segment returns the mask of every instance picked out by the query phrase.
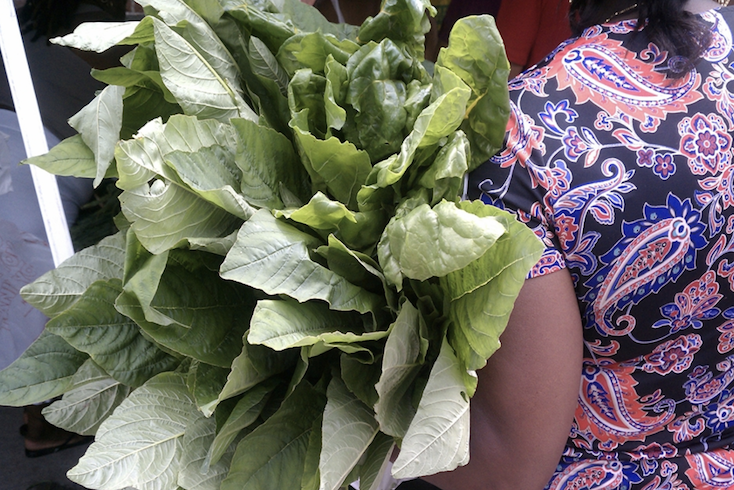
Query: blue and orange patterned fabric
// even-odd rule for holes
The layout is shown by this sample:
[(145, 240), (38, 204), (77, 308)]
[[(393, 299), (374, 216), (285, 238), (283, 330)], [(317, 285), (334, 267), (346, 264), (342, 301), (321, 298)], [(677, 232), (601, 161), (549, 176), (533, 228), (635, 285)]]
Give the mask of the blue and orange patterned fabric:
[(682, 66), (646, 38), (644, 27), (635, 33), (635, 20), (590, 27), (578, 38), (567, 41), (535, 69), (510, 82), (511, 114), (504, 150), (469, 175), (468, 195), (515, 212), (547, 244), (545, 253), (530, 275), (539, 276), (567, 267), (573, 277), (584, 326), (585, 360), (575, 418), (562, 460), (548, 488), (584, 490), (597, 489), (734, 489), (734, 163), (732, 159), (732, 133), (734, 129), (734, 72), (731, 28), (734, 8), (709, 11), (700, 16), (713, 27), (714, 41), (694, 70), (673, 81), (665, 71)]

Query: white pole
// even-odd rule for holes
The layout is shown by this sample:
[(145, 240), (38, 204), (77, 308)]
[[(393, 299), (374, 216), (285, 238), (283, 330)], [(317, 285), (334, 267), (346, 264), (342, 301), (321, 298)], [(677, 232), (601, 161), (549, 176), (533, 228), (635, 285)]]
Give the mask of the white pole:
[[(26, 152), (28, 158), (48, 152), (48, 146), (29, 69), (15, 10), (12, 0), (0, 0), (0, 48), (22, 135)], [(55, 176), (32, 164), (31, 171), (42, 216), (55, 267), (74, 253), (74, 252)]]

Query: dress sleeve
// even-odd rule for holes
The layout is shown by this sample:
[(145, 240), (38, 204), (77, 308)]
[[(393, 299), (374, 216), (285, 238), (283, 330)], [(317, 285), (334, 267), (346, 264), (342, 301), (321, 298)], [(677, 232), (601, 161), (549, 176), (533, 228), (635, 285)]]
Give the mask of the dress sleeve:
[(542, 276), (566, 267), (563, 252), (558, 239), (552, 211), (549, 205), (553, 187), (558, 182), (568, 182), (570, 178), (565, 167), (546, 166), (543, 160), (545, 149), (543, 128), (534, 124), (531, 118), (520, 112), (515, 104), (511, 102), (511, 113), (506, 132), (504, 147), (499, 153), (470, 173), (468, 181), (467, 194), (468, 199), (478, 199), (514, 214), (518, 220), (530, 227), (546, 247), (542, 256), (527, 277)]

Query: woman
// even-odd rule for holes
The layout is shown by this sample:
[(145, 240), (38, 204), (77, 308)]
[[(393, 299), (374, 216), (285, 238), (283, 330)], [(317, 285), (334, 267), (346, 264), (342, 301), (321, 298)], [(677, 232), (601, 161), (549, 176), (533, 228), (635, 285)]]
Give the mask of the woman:
[(430, 479), (444, 489), (734, 489), (734, 164), (731, 157), (734, 114), (732, 31), (734, 10), (708, 0), (649, 0), (637, 1), (571, 0), (572, 28), (578, 36), (559, 46), (551, 57), (511, 82), (511, 116), (504, 150), (469, 176), (469, 196), (510, 209), (542, 239), (548, 248), (524, 285), (497, 353), (479, 374), (480, 387), (472, 403), (471, 461), (466, 467)]

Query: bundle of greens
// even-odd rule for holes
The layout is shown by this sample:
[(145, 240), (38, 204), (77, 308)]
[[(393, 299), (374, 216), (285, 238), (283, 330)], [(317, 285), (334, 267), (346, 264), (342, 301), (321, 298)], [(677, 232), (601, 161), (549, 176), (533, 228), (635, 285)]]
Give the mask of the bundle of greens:
[(29, 162), (58, 174), (116, 180), (122, 212), (114, 219), (118, 232), (81, 251), (22, 290), (22, 296), (50, 318), (45, 331), (20, 359), (0, 373), (0, 404), (19, 406), (59, 397), (44, 413), (51, 422), (68, 430), (97, 437), (68, 477), (94, 489), (339, 489), (358, 479), (362, 490), (377, 489), (395, 445), (401, 449), (390, 470), (395, 478), (411, 478), (452, 469), (468, 462), (469, 402), (476, 387), (476, 372), (494, 351), (527, 271), (539, 257), (541, 245), (526, 227), (493, 206), (460, 200), (464, 175), (499, 149), (509, 111), (506, 57), (491, 16), (468, 17), (457, 23), (435, 65), (423, 60), (424, 38), (433, 9), (428, 0), (384, 0), (381, 12), (358, 27), (330, 24), (314, 9), (296, 0), (143, 0), (146, 16), (141, 22), (85, 24), (56, 43), (101, 52), (115, 44), (132, 46), (119, 67), (93, 73), (108, 86), (69, 123), (80, 133)]

